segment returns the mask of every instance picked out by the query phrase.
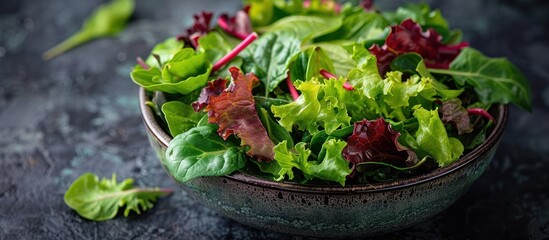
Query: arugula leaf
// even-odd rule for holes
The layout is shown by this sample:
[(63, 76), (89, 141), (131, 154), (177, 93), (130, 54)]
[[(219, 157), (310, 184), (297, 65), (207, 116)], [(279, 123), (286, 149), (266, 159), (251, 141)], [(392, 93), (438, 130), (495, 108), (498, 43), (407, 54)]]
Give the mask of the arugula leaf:
[(276, 118), (280, 118), (279, 123), (289, 131), (292, 131), (293, 125), (297, 125), (300, 130), (306, 130), (312, 134), (319, 132), (318, 126), (322, 126), (328, 134), (340, 127), (349, 125), (351, 118), (348, 116), (345, 104), (348, 98), (348, 92), (342, 86), (346, 79), (335, 79), (325, 80), (324, 83), (319, 83), (314, 77), (312, 80), (304, 82), (296, 81), (296, 87), (302, 93), (297, 100), (289, 104), (270, 107)]
[(225, 176), (245, 166), (246, 162), (246, 158), (241, 148), (236, 144), (231, 141), (224, 141), (216, 132), (218, 126), (211, 124), (208, 125), (196, 127), (176, 136), (170, 143), (166, 152), (166, 160), (165, 164), (166, 168), (174, 178), (181, 182), (186, 182), (192, 179), (203, 176)]
[(531, 111), (532, 107), (531, 96), (531, 91), (528, 82), (520, 70), (505, 58), (489, 58), (473, 48), (465, 48), (450, 65), (450, 69), (429, 69), (432, 73), (447, 74), (453, 76), (457, 83), (461, 85), (467, 84), (473, 86), (481, 102), (485, 104), (502, 103), (502, 104), (513, 103), (526, 110)]
[(133, 188), (133, 179), (127, 179), (120, 183), (117, 183), (115, 173), (110, 180), (104, 178), (99, 181), (99, 177), (91, 173), (84, 173), (73, 182), (64, 195), (64, 201), (66, 205), (73, 209), (81, 216), (87, 219), (95, 221), (105, 221), (115, 217), (120, 207), (125, 208), (124, 212), (124, 216), (128, 216), (131, 210), (138, 214), (153, 207), (153, 203), (158, 197), (170, 194), (172, 191), (168, 189), (150, 188)]
[(316, 178), (331, 181), (335, 181), (339, 183), (343, 186), (345, 185), (346, 178), (351, 172), (348, 162), (341, 156), (341, 151), (346, 145), (346, 142), (334, 139), (329, 139), (322, 145), (322, 149), (325, 153), (323, 158), (318, 161), (308, 161), (309, 157), (311, 154), (311, 150), (306, 149), (306, 143), (302, 142), (298, 143), (293, 149), (288, 149), (286, 142), (281, 142), (274, 148), (276, 161), (280, 166), (277, 181), (282, 181), (287, 175), (289, 180), (294, 179), (294, 168), (302, 171), (305, 176), (306, 180)]
[(198, 54), (192, 49), (188, 48), (184, 48), (176, 53), (172, 58), (163, 65), (161, 70), (155, 66), (147, 70), (139, 66), (136, 66), (131, 73), (131, 77), (134, 82), (149, 91), (160, 91), (170, 93), (188, 94), (202, 87), (206, 84), (212, 68), (212, 65), (206, 61), (204, 53)]
[(301, 42), (295, 35), (285, 32), (281, 32), (277, 33), (267, 33), (251, 44), (241, 53), (243, 60), (242, 71), (254, 73), (261, 81), (264, 85), (266, 90), (265, 97), (276, 88), (278, 84), (286, 79), (287, 75), (287, 71), (286, 67), (291, 59), (295, 54), (299, 53)]
[(116, 35), (124, 29), (127, 21), (133, 12), (135, 3), (134, 0), (113, 0), (107, 4), (103, 4), (96, 8), (83, 24), (81, 29), (70, 37), (47, 51), (43, 55), (43, 60), (49, 60), (77, 46), (97, 38)]
[(459, 159), (464, 150), (463, 144), (456, 138), (449, 137), (443, 124), (438, 114), (437, 110), (430, 111), (420, 107), (417, 107), (414, 112), (414, 116), (418, 119), (419, 127), (415, 134), (415, 139), (418, 145), (418, 148), (433, 157), (440, 167), (446, 166)]
[(194, 111), (190, 104), (186, 104), (182, 102), (176, 101), (170, 101), (162, 105), (162, 111), (165, 117), (170, 132), (172, 136), (176, 136), (196, 126), (199, 121), (203, 117), (204, 113), (198, 113)]
[(256, 76), (250, 73), (245, 75), (241, 73), (239, 69), (231, 66), (230, 70), (233, 80), (230, 86), (218, 96), (211, 96), (207, 108), (210, 123), (215, 123), (219, 125), (218, 133), (226, 140), (230, 135), (235, 134), (242, 140), (241, 145), (250, 147), (247, 154), (256, 158), (261, 161), (269, 161), (273, 159), (274, 155), (273, 149), (274, 145), (261, 122), (256, 111), (254, 99), (251, 90), (259, 81)]

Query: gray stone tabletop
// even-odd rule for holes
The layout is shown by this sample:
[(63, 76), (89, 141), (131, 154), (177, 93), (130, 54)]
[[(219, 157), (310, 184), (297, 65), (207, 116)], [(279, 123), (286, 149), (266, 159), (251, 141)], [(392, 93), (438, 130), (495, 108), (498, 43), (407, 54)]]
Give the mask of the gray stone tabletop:
[[(239, 1), (214, 1), (138, 0), (135, 13), (125, 31), (116, 37), (93, 41), (48, 62), (41, 60), (42, 52), (74, 33), (93, 8), (104, 1), (98, 0), (80, 1), (58, 0), (41, 1), (29, 0), (1, 0), (0, 5), (0, 239), (287, 239), (293, 237), (251, 228), (220, 216), (193, 200), (177, 187), (160, 166), (146, 138), (137, 103), (137, 88), (128, 77), (137, 56), (146, 56), (156, 42), (181, 32), (191, 21), (191, 14), (202, 9), (231, 12), (239, 7)], [(432, 0), (427, 2), (441, 10), (453, 27), (464, 29), (466, 41), (489, 56), (506, 56), (522, 70), (530, 81), (533, 89), (534, 110), (531, 114), (512, 107), (509, 125), (495, 158), (486, 172), (463, 198), (441, 214), (416, 226), (377, 238), (382, 239), (545, 239), (549, 238), (549, 2), (542, 0), (518, 0), (454, 1)], [(153, 209), (141, 215), (119, 216), (107, 222), (94, 222), (83, 219), (63, 203), (63, 195), (70, 183), (84, 172), (93, 172), (105, 178), (116, 172), (119, 179), (132, 177), (139, 186), (156, 186), (174, 188), (175, 193), (158, 201)], [(405, 1), (378, 1), (382, 9), (390, 9)]]

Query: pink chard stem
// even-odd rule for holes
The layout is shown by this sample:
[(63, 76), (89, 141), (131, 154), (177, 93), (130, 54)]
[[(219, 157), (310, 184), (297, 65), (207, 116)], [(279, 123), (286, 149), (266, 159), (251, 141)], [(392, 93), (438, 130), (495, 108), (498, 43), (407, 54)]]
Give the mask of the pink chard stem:
[(288, 74), (286, 81), (288, 87), (291, 95), (294, 100), (297, 100), (299, 98), (299, 94), (293, 84), (290, 77), (290, 74)]
[(254, 32), (250, 34), (245, 38), (245, 39), (226, 55), (223, 57), (213, 65), (212, 72), (214, 72), (218, 70), (233, 59), (244, 49), (254, 41), (258, 38), (258, 34)]
[(149, 67), (141, 57), (137, 57), (136, 60), (137, 62), (143, 69), (148, 70), (150, 69), (150, 65)]
[[(320, 74), (324, 77), (328, 79), (332, 78), (336, 78), (337, 80), (337, 76), (323, 69), (321, 69), (320, 72)], [(343, 85), (343, 89), (344, 88), (349, 91), (355, 90), (354, 89), (354, 88), (350, 83), (346, 81)]]
[(475, 115), (484, 117), (488, 119), (494, 123), (496, 123), (496, 122), (495, 118), (484, 109), (480, 108), (469, 108), (471, 109), (467, 109), (468, 114), (471, 115)]

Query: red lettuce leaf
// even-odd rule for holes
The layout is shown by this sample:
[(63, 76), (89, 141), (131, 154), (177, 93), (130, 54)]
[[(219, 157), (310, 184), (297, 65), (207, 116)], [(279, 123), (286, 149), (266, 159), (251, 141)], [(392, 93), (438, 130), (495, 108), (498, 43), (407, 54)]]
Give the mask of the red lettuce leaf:
[(192, 106), (195, 111), (195, 112), (199, 112), (201, 110), (209, 104), (210, 98), (212, 96), (217, 96), (219, 95), (226, 89), (227, 85), (227, 80), (225, 79), (221, 79), (221, 78), (216, 80), (208, 82), (208, 85), (204, 87), (201, 91), (201, 92), (197, 101), (192, 103)]
[(364, 10), (369, 12), (374, 10), (374, 0), (361, 0), (359, 4), (359, 6), (363, 8)]
[(365, 162), (382, 162), (391, 164), (398, 167), (402, 167), (411, 166), (417, 163), (417, 155), (411, 150), (399, 144), (397, 139), (401, 134), (391, 129), (390, 125), (382, 118), (378, 118), (376, 121), (365, 120), (367, 119), (355, 123), (353, 133), (347, 140), (347, 146), (343, 149), (342, 153), (345, 159), (352, 163), (353, 172), (358, 164)]
[(219, 124), (218, 133), (224, 140), (234, 133), (241, 139), (241, 145), (250, 147), (247, 154), (258, 159), (260, 161), (271, 161), (274, 157), (274, 144), (270, 139), (265, 129), (260, 120), (256, 110), (253, 96), (251, 91), (253, 87), (259, 83), (258, 79), (255, 75), (250, 73), (245, 75), (242, 74), (239, 69), (233, 66), (229, 69), (233, 80), (230, 86), (218, 96), (210, 96), (209, 103), (205, 110), (208, 111), (209, 122)]
[(220, 16), (217, 22), (221, 29), (222, 29), (233, 36), (240, 39), (244, 39), (253, 32), (252, 25), (248, 14), (249, 6), (246, 6), (243, 10), (239, 10), (234, 16), (230, 16), (225, 13)]
[(395, 57), (401, 54), (413, 52), (417, 53), (422, 56), (427, 67), (429, 68), (448, 69), (451, 62), (455, 59), (462, 49), (470, 45), (466, 42), (454, 45), (449, 45), (441, 43), (443, 37), (432, 28), (427, 29), (425, 33), (419, 24), (410, 19), (406, 19), (399, 25), (391, 27), (391, 32), (387, 37), (384, 45), (380, 47), (375, 43), (370, 49), (370, 52), (376, 56), (379, 70), (382, 75), (390, 70), (390, 64)]
[(185, 42), (185, 45), (192, 45), (195, 49), (198, 45), (198, 39), (211, 31), (210, 24), (213, 16), (212, 12), (203, 11), (198, 14), (193, 14), (194, 21), (193, 25), (185, 30), (185, 32), (181, 34), (176, 36), (177, 40)]
[(442, 101), (442, 106), (438, 109), (440, 114), (442, 115), (441, 119), (444, 124), (452, 124), (457, 130), (459, 135), (472, 132), (474, 130), (473, 126), (470, 121), (469, 114), (466, 108), (463, 107), (461, 100), (457, 99), (450, 99), (446, 101)]

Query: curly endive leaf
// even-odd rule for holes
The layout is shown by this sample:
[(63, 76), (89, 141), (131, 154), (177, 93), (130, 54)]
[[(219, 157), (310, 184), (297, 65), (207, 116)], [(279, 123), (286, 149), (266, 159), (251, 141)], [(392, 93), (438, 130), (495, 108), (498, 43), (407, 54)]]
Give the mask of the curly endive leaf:
[(85, 173), (75, 180), (64, 195), (64, 200), (66, 204), (84, 218), (95, 221), (103, 221), (111, 219), (115, 217), (120, 207), (125, 207), (124, 214), (127, 217), (132, 210), (138, 214), (153, 207), (153, 203), (157, 198), (171, 193), (172, 190), (155, 188), (133, 188), (133, 179), (127, 179), (117, 184), (115, 173), (110, 180), (105, 178), (99, 181), (99, 177), (91, 173)]
[(210, 96), (209, 105), (205, 108), (207, 109), (210, 123), (215, 123), (219, 125), (218, 133), (226, 140), (233, 132), (242, 140), (241, 145), (250, 147), (247, 154), (261, 160), (269, 161), (273, 159), (274, 155), (273, 149), (275, 145), (271, 140), (268, 135), (258, 116), (255, 106), (255, 102), (251, 91), (254, 85), (258, 84), (259, 81), (256, 76), (250, 73), (245, 75), (241, 73), (239, 69), (232, 66), (229, 70), (231, 73), (233, 81), (229, 87), (222, 93), (218, 96)]

